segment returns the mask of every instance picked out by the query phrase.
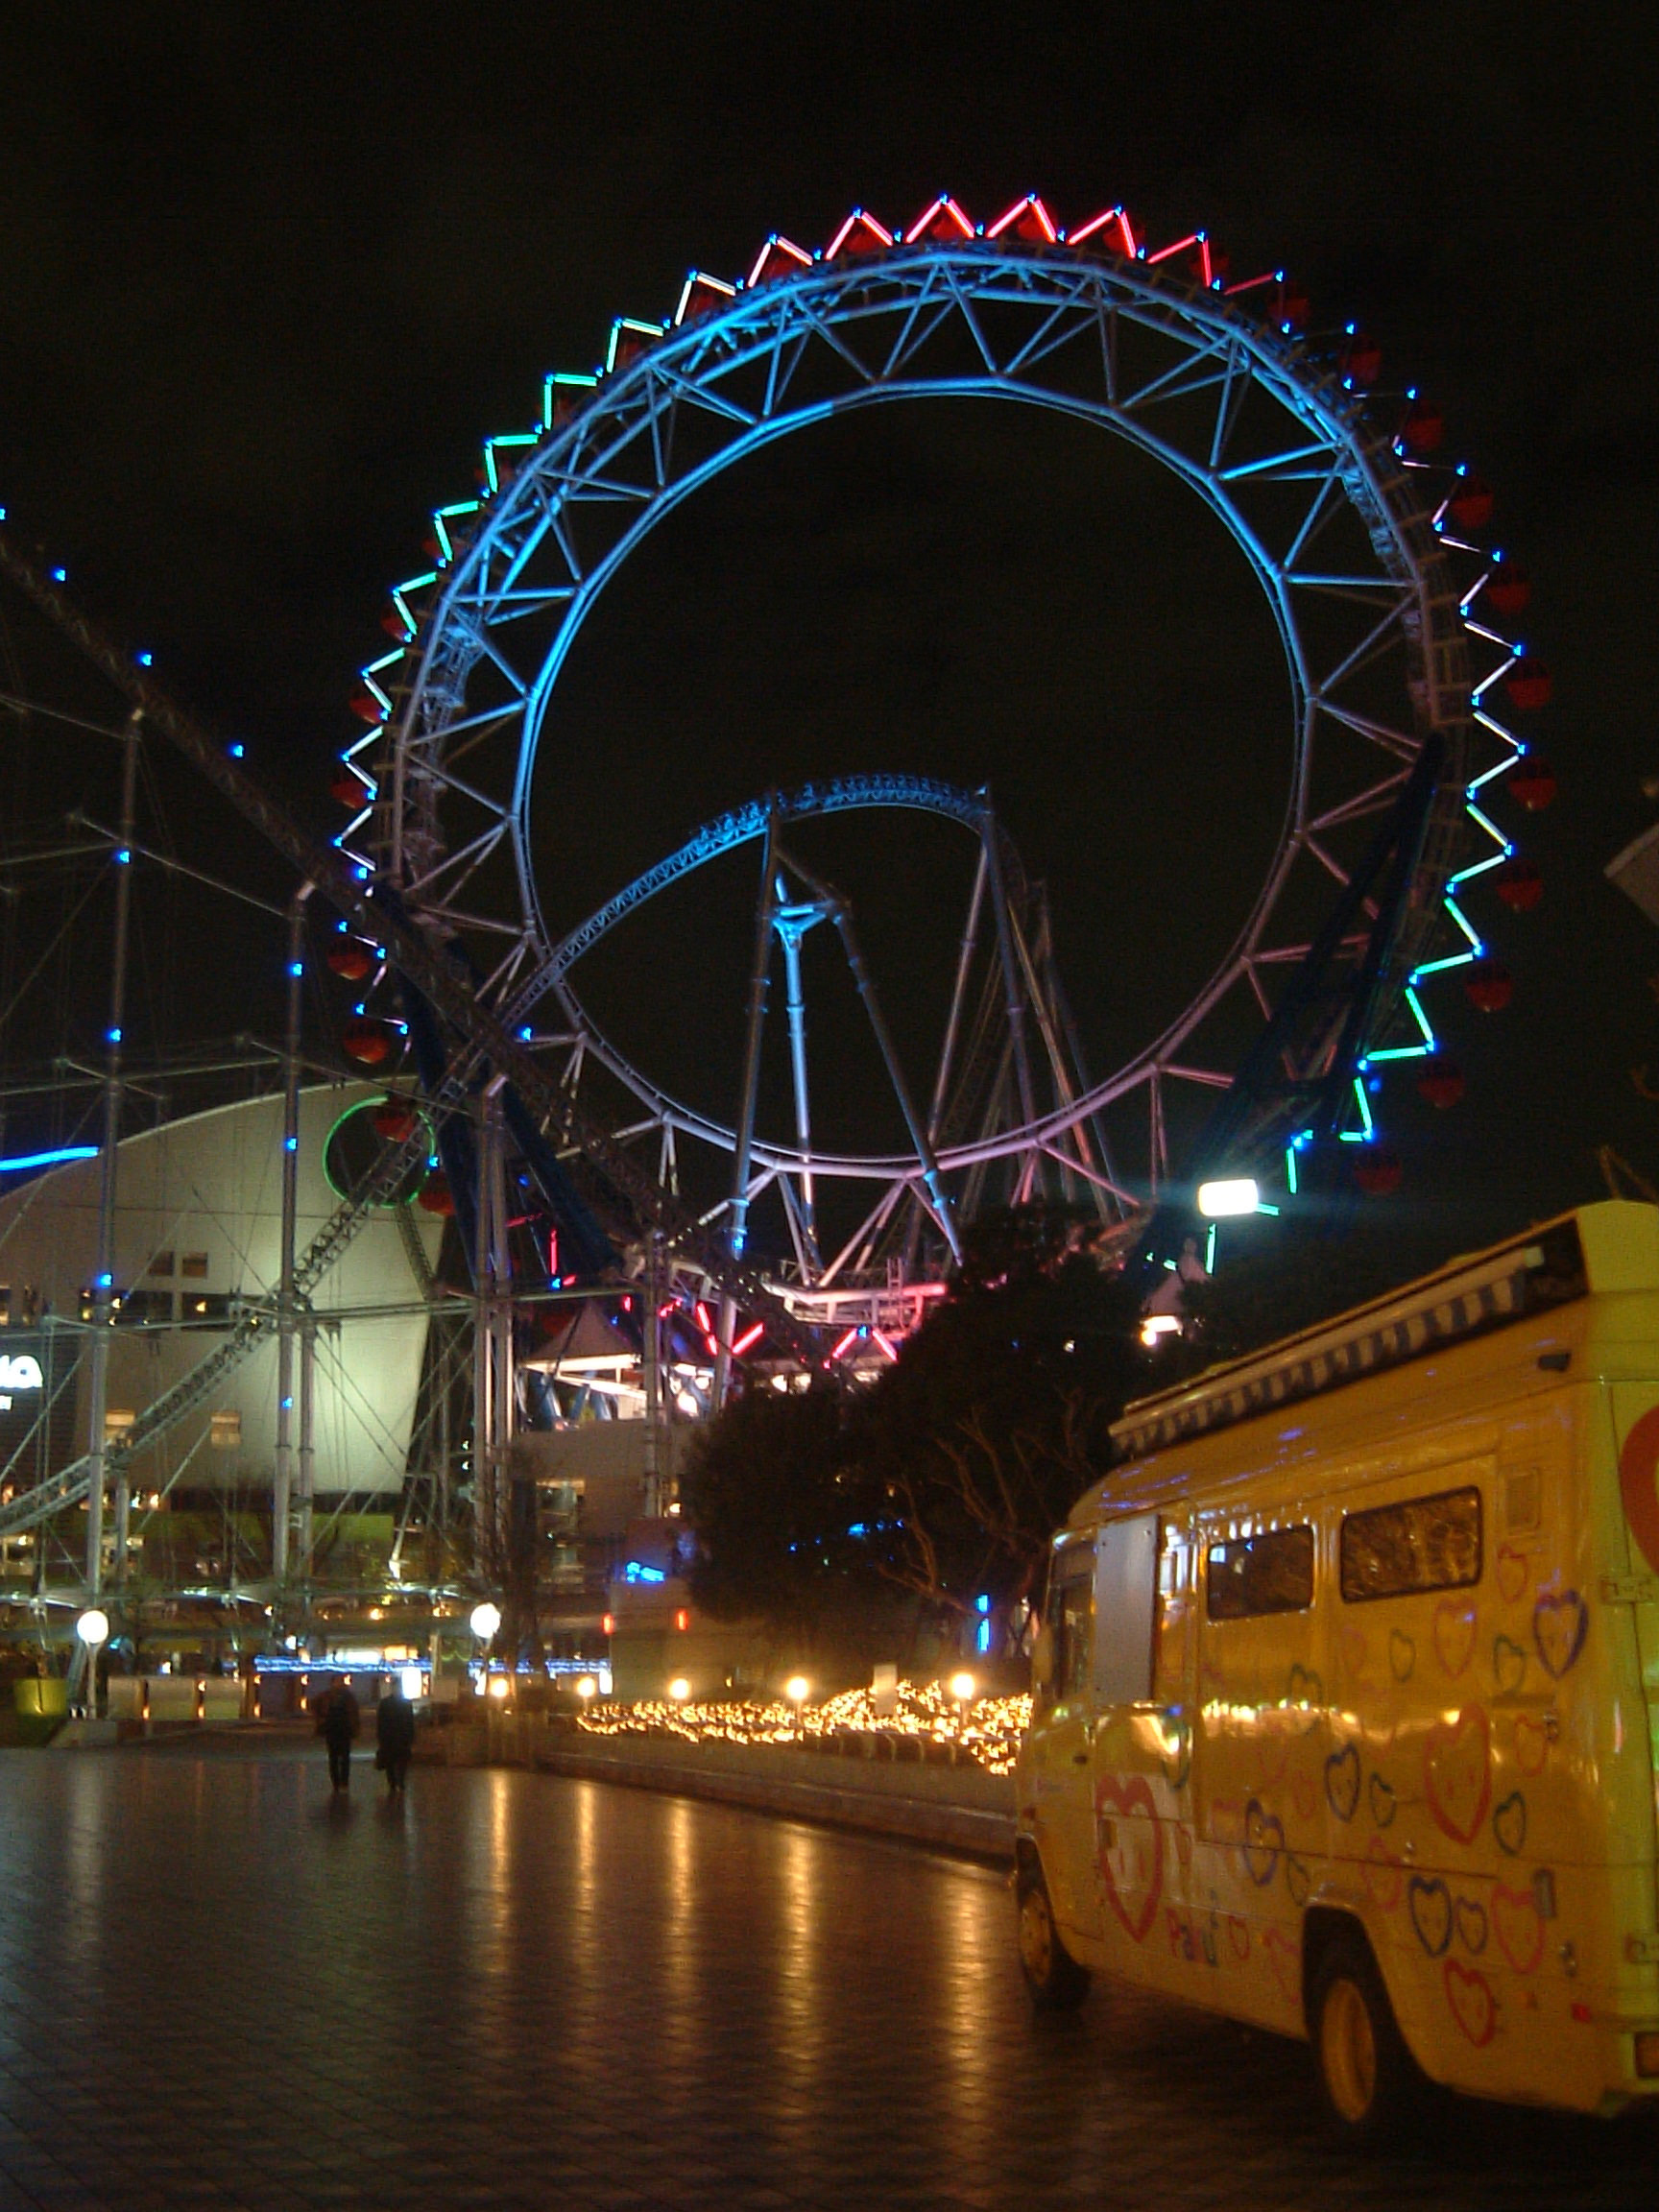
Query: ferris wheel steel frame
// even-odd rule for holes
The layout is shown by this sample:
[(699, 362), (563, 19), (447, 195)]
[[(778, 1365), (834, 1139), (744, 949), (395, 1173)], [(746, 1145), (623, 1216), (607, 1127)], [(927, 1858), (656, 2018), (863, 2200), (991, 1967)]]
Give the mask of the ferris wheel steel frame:
[[(819, 254), (773, 235), (741, 284), (693, 272), (671, 323), (616, 320), (603, 371), (545, 378), (540, 421), (484, 445), (483, 493), (434, 515), (435, 565), (393, 592), (402, 641), (366, 669), (357, 707), (372, 728), (345, 755), (365, 778), (365, 805), (336, 843), (391, 881), (428, 928), (494, 947), (481, 994), (502, 1023), (526, 1039), (550, 994), (576, 1029), (556, 1042), (603, 1058), (670, 1142), (676, 1130), (733, 1150), (737, 1133), (668, 1097), (602, 1039), (567, 982), (578, 952), (671, 877), (648, 872), (572, 934), (549, 929), (535, 874), (531, 815), (538, 756), (561, 669), (602, 591), (654, 526), (728, 468), (791, 431), (884, 401), (991, 397), (1047, 407), (1119, 434), (1203, 500), (1239, 545), (1269, 606), (1286, 661), (1291, 702), (1290, 791), (1268, 873), (1226, 953), (1183, 1011), (1118, 1068), (1066, 1102), (982, 1144), (941, 1148), (942, 1172), (1052, 1148), (1102, 1109), (1145, 1091), (1147, 1194), (1170, 1176), (1164, 1091), (1176, 1081), (1227, 1090), (1235, 1076), (1182, 1050), (1224, 999), (1242, 989), (1267, 1024), (1276, 1011), (1264, 979), (1308, 958), (1311, 943), (1275, 941), (1272, 919), (1299, 859), (1346, 891), (1352, 877), (1333, 841), (1396, 807), (1430, 739), (1438, 763), (1415, 834), (1411, 885), (1372, 961), (1367, 1026), (1338, 1076), (1345, 1103), (1323, 1134), (1363, 1143), (1375, 1137), (1364, 1070), (1437, 1049), (1418, 986), (1434, 974), (1480, 960), (1487, 948), (1458, 901), (1460, 887), (1514, 852), (1478, 797), (1526, 749), (1495, 714), (1493, 688), (1523, 652), (1490, 628), (1453, 567), (1452, 551), (1479, 554), (1448, 528), (1449, 490), (1333, 357), (1312, 350), (1276, 312), (1283, 274), (1227, 286), (1201, 233), (1153, 252), (1119, 208), (1066, 236), (1030, 195), (985, 232), (944, 196), (901, 236), (858, 209)], [(919, 1160), (822, 1154), (768, 1140), (756, 1155), (781, 1172), (917, 1183)], [(1314, 805), (1313, 758), (1328, 729), (1375, 751), (1375, 770), (1333, 805)], [(1394, 652), (1404, 653), (1406, 711), (1393, 720), (1344, 700), (1343, 689)], [(1284, 1148), (1291, 1183), (1305, 1105), (1289, 1094), (1252, 1127), (1255, 1158)], [(1317, 656), (1307, 611), (1317, 601), (1358, 606), (1358, 635), (1331, 661)], [(672, 873), (761, 830), (754, 810), (713, 825), (661, 867)], [(1358, 517), (1370, 556), (1321, 564), (1321, 541), (1342, 516)], [(1257, 394), (1285, 426), (1265, 449), (1248, 450), (1239, 424)], [(505, 850), (517, 911), (468, 900)], [(1296, 513), (1275, 537), (1248, 502), (1261, 491), (1290, 492)], [(1498, 663), (1472, 685), (1470, 637), (1496, 650)], [(511, 754), (511, 775), (491, 782), (490, 751)], [(1149, 343), (1165, 363), (1138, 371), (1130, 355)], [(928, 356), (952, 341), (960, 349), (935, 373)], [(1323, 1034), (1310, 1049), (1329, 1065), (1335, 1043)], [(1478, 728), (1496, 758), (1475, 760)], [(539, 623), (546, 639), (514, 658)], [(1469, 861), (1470, 832), (1491, 844)]]

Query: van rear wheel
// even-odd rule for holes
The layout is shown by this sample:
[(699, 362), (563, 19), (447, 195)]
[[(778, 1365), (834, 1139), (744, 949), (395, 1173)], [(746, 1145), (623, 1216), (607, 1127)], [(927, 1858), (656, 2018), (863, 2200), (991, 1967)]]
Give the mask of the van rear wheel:
[(1021, 1963), (1035, 2008), (1046, 2010), (1070, 2009), (1080, 2005), (1090, 1986), (1090, 1974), (1067, 1952), (1056, 1926), (1040, 1864), (1032, 1857), (1021, 1861), (1016, 1884)]
[(1310, 2017), (1317, 2072), (1328, 2122), (1336, 2137), (1348, 2145), (1368, 2146), (1381, 2140), (1408, 2113), (1422, 2080), (1400, 2033), (1375, 1961), (1363, 1938), (1343, 1936), (1333, 1939), (1319, 1956), (1310, 1991)]

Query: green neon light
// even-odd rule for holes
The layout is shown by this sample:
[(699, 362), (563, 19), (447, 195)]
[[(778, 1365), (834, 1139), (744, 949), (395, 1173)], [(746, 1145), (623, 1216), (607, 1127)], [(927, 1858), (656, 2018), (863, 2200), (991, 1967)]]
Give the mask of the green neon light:
[[(373, 1113), (382, 1101), (377, 1099), (362, 1100), (345, 1109), (337, 1118), (325, 1136), (321, 1156), (325, 1179), (337, 1197), (347, 1201), (353, 1195), (350, 1191), (342, 1188), (329, 1171), (328, 1161), (329, 1149), (335, 1136), (346, 1123), (354, 1118)], [(428, 1150), (435, 1158), (436, 1146), (435, 1133), (429, 1115), (411, 1098), (400, 1101), (412, 1107), (427, 1134)], [(379, 1210), (388, 1210), (399, 1204), (411, 1204), (418, 1191), (418, 1187), (405, 1199), (394, 1197), (376, 1202)]]
[(1409, 984), (1406, 987), (1404, 995), (1419, 1026), (1422, 1035), (1428, 1047), (1431, 1050), (1435, 1048), (1436, 1039), (1421, 1003), (1413, 988)]
[(1379, 1050), (1370, 1053), (1369, 1058), (1373, 1063), (1393, 1061), (1429, 1056), (1432, 1048), (1430, 1045), (1420, 1045)]
[(1286, 1182), (1289, 1194), (1294, 1195), (1298, 1194), (1299, 1189), (1295, 1147), (1286, 1147), (1285, 1157), (1286, 1161)]

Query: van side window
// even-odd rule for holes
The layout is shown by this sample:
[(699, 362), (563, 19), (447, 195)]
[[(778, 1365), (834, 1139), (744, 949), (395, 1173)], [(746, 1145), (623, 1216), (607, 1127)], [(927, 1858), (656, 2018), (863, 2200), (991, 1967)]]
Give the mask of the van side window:
[(1056, 1562), (1055, 1579), (1050, 1592), (1049, 1613), (1055, 1639), (1053, 1695), (1060, 1701), (1084, 1695), (1090, 1677), (1093, 1620), (1092, 1554), (1081, 1547)]
[(1301, 1525), (1292, 1528), (1264, 1531), (1208, 1548), (1206, 1584), (1207, 1615), (1210, 1620), (1232, 1620), (1308, 1609), (1313, 1599), (1314, 1546), (1312, 1527)]
[(1353, 1602), (1475, 1584), (1480, 1579), (1482, 1556), (1482, 1514), (1479, 1489), (1470, 1486), (1343, 1516), (1340, 1534), (1340, 1588), (1344, 1601)]

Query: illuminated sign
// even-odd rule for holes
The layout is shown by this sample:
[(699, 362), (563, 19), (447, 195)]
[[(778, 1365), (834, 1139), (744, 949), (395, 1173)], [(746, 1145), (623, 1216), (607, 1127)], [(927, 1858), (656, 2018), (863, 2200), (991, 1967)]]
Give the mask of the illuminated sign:
[(0, 1410), (11, 1410), (12, 1402), (12, 1393), (40, 1390), (43, 1386), (42, 1371), (37, 1359), (32, 1355), (0, 1356)]

